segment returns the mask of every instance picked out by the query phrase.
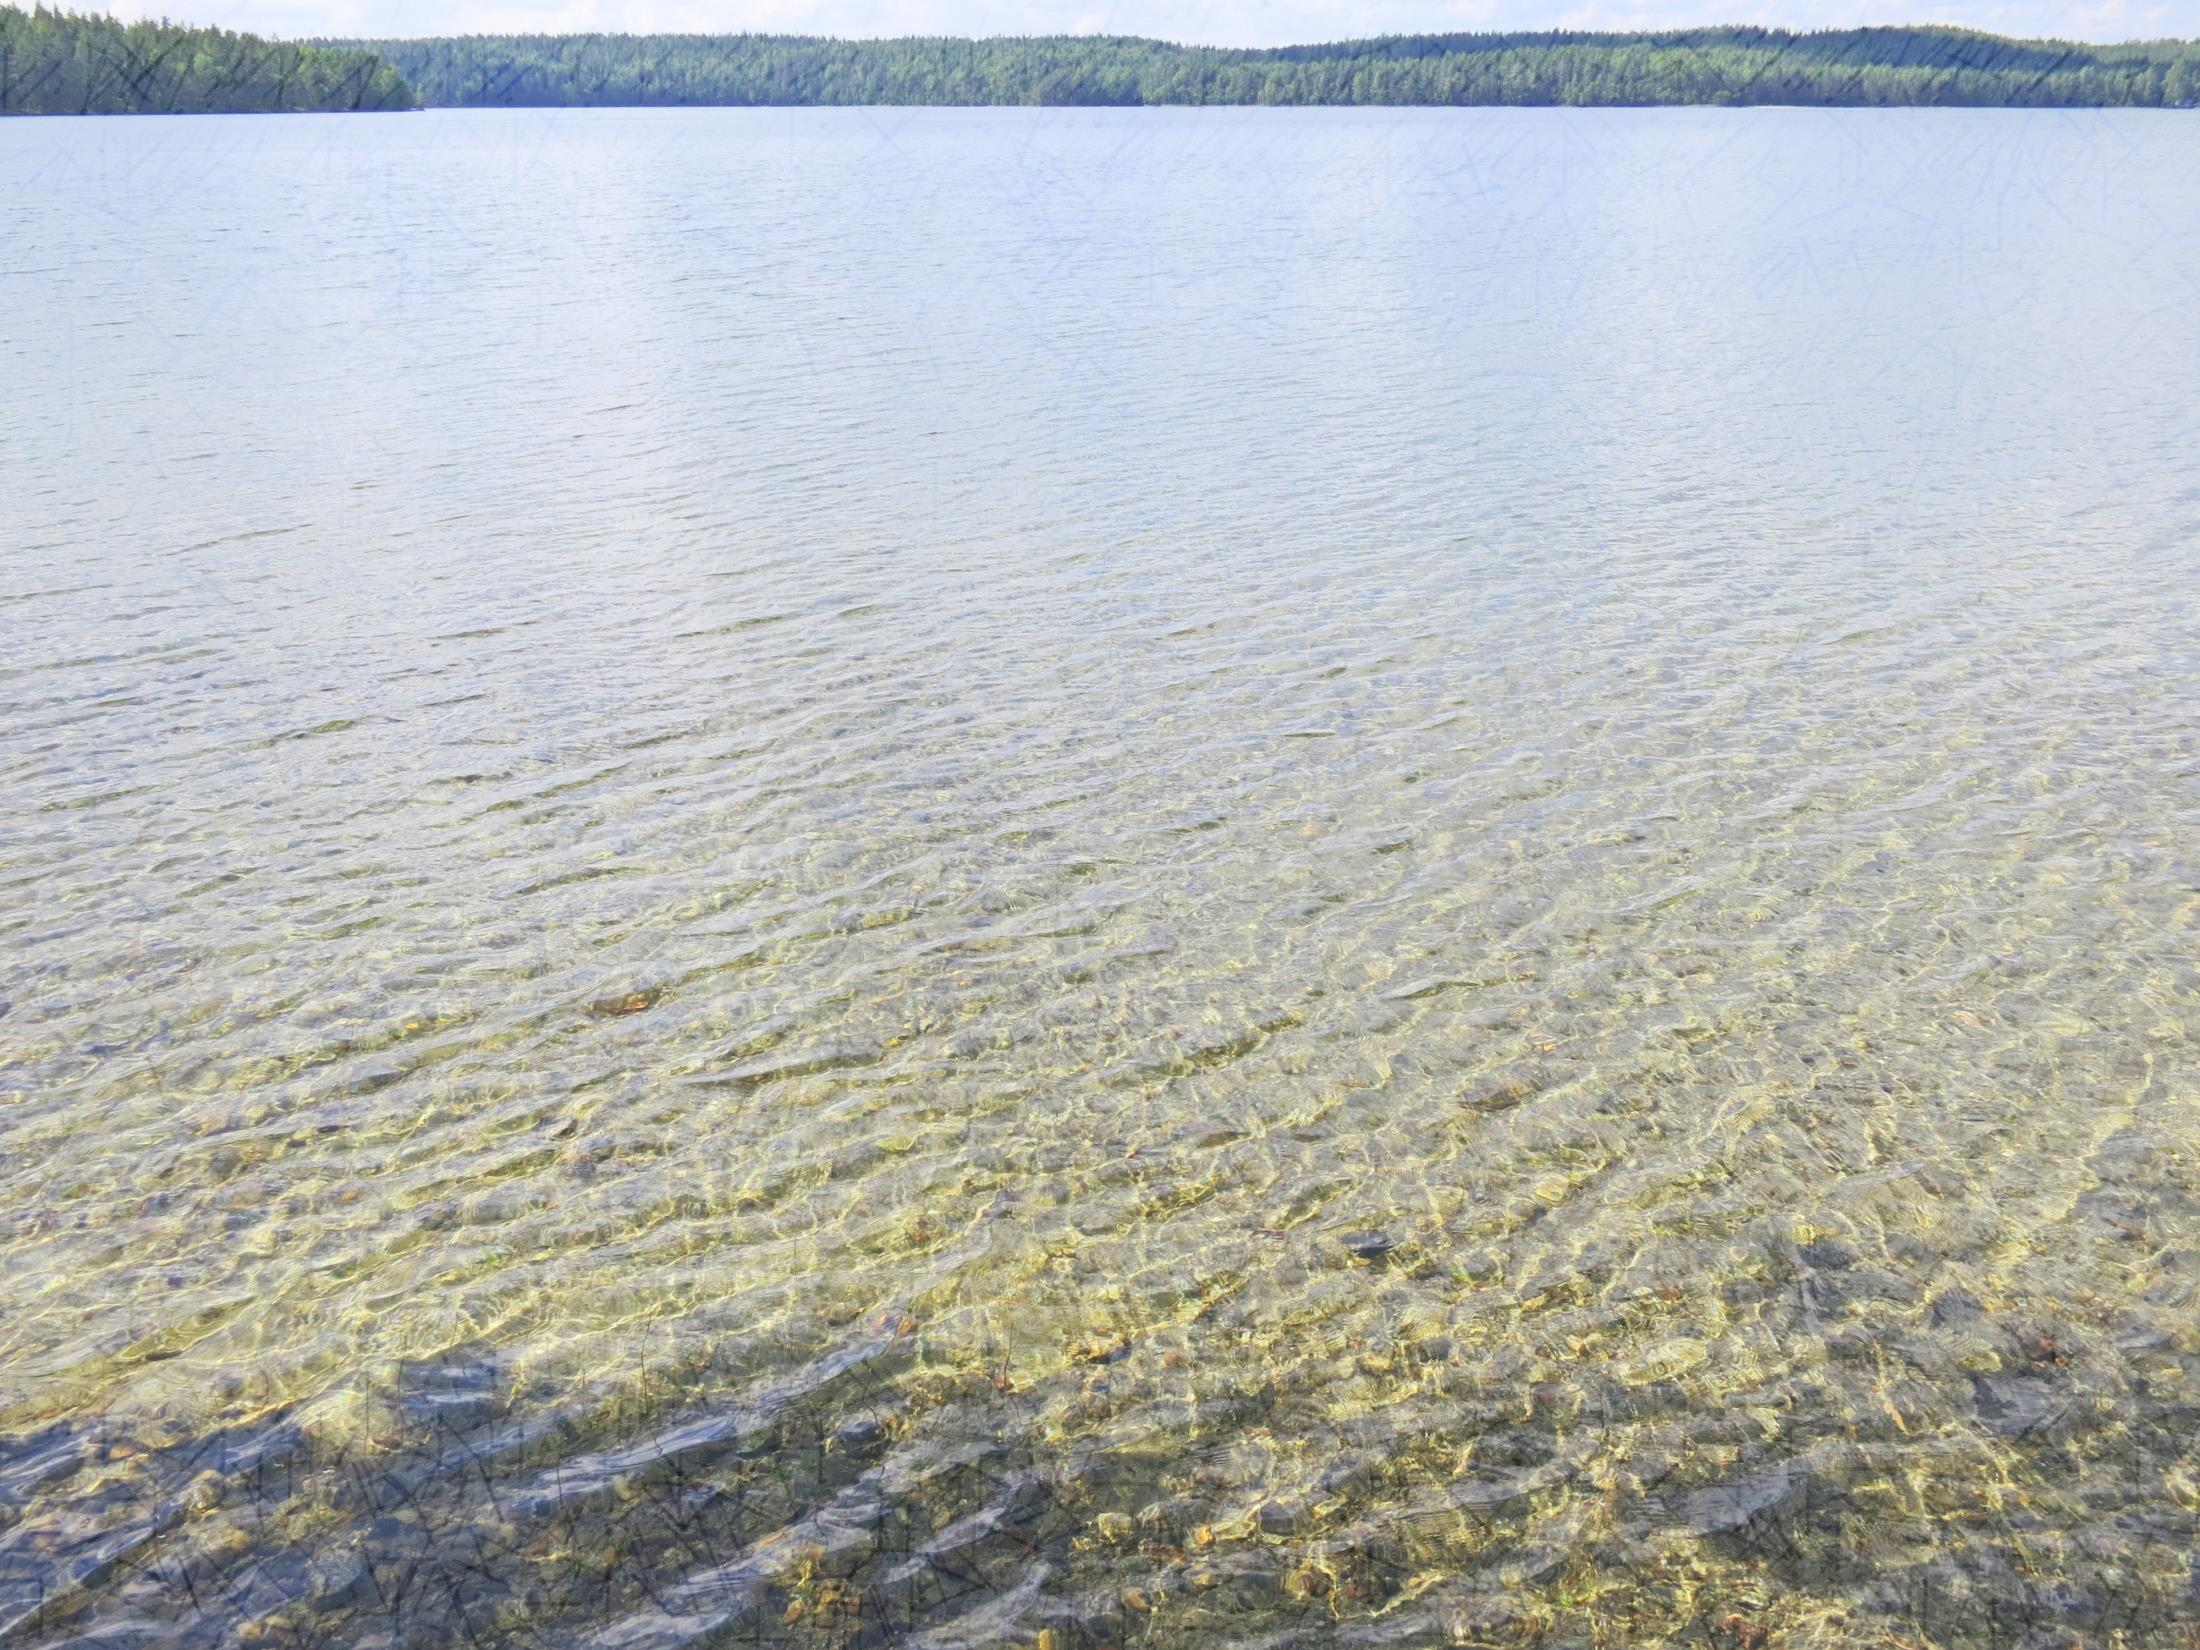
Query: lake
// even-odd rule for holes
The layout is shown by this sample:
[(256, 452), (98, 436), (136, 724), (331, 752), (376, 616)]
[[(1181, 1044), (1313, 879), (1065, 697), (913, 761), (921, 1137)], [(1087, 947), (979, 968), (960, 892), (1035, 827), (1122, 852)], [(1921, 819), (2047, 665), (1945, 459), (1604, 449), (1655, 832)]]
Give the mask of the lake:
[(27, 1645), (684, 1645), (2182, 1647), (2200, 1600), (2200, 119), (2152, 111), (626, 110), (10, 122), (0, 135), (0, 1638)]

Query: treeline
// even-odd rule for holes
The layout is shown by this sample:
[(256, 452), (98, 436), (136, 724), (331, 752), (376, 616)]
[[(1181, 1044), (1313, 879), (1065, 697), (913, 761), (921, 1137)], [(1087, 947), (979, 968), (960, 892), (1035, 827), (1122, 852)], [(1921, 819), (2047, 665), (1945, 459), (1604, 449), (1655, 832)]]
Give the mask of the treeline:
[(1120, 105), (1187, 104), (1555, 105), (1776, 104), (1861, 106), (2190, 107), (2200, 104), (2200, 41), (2164, 41), (2111, 45), (2016, 40), (1942, 26), (1792, 32), (1754, 28), (1716, 28), (1647, 34), (1557, 32), (1404, 36), (1263, 50), (1190, 47), (1131, 37), (931, 38), (861, 41), (771, 35), (505, 36), (293, 44), (223, 31), (0, 5), (0, 114), (395, 109), (417, 106), (702, 105)]
[(2200, 102), (2200, 42), (2169, 41), (2111, 46), (2016, 40), (1940, 26), (1792, 32), (1754, 28), (1715, 28), (1648, 34), (1544, 33), (1422, 35), (1263, 50), (1187, 47), (1131, 37), (929, 38), (865, 41), (765, 35), (647, 35), (491, 36), (362, 43), (392, 61), (429, 104), (482, 106), (607, 105), (1373, 104), (1498, 105), (1788, 104), (1862, 106), (2190, 106)]
[(188, 113), (405, 109), (417, 106), (413, 91), (390, 64), (370, 51), (267, 41), (254, 36), (147, 21), (126, 24), (107, 17), (0, 5), (0, 114)]

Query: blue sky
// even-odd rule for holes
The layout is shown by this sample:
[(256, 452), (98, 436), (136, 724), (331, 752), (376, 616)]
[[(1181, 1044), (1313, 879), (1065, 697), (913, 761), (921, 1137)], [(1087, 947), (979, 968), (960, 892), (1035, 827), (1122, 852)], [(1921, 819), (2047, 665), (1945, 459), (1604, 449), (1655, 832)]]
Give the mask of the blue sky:
[(1512, 28), (1634, 28), (1729, 22), (1805, 27), (1894, 22), (1947, 22), (2009, 33), (2098, 40), (2200, 35), (2200, 0), (1800, 0), (1386, 0), (900, 0), (195, 0), (114, 5), (116, 15), (175, 14), (188, 20), (281, 35), (603, 30), (771, 31), (871, 36), (901, 34), (1129, 33), (1216, 44), (1267, 45), (1382, 33)]

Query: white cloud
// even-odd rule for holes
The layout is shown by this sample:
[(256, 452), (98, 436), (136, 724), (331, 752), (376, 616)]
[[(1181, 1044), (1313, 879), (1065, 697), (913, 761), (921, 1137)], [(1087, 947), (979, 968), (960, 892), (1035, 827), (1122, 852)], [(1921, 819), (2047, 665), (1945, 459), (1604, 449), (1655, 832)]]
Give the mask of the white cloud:
[(912, 34), (1122, 33), (1219, 44), (1259, 45), (1330, 40), (1371, 34), (1510, 28), (1650, 28), (1733, 22), (1802, 27), (1933, 21), (2025, 34), (2102, 40), (2200, 34), (2200, 0), (1844, 0), (1483, 0), (1108, 0), (1096, 7), (1091, 0), (197, 0), (126, 0), (110, 8), (120, 16), (179, 13), (190, 20), (271, 34), (416, 35), (462, 32), (556, 32), (578, 30), (730, 32), (740, 30), (868, 36)]

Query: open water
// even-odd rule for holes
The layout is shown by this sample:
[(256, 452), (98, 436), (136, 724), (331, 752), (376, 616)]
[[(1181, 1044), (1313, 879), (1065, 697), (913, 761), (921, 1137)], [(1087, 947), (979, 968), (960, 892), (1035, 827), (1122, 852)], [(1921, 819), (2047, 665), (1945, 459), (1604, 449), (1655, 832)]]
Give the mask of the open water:
[(2200, 117), (2148, 112), (703, 110), (8, 122), (0, 143), (0, 1642), (30, 1646), (1653, 1646), (2191, 1650), (2200, 1575)]

